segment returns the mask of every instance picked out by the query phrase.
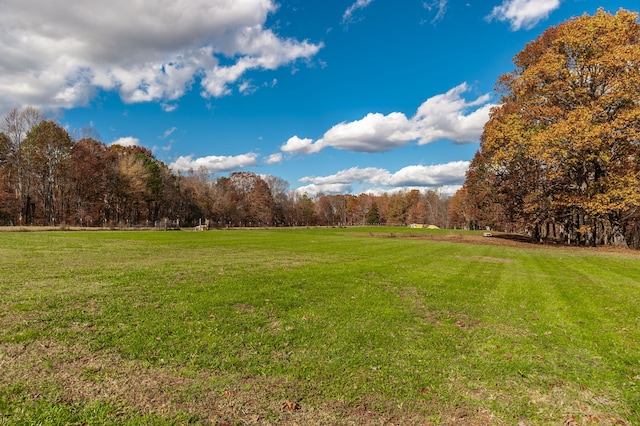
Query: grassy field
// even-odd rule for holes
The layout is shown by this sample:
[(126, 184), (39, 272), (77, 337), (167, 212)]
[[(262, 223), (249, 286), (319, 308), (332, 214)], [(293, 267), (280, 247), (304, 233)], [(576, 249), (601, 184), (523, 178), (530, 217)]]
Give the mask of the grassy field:
[(343, 425), (395, 424), (532, 425), (640, 424), (640, 252), (509, 244), (470, 233), (392, 228), (303, 229), (154, 232), (0, 232), (0, 424), (94, 424)]

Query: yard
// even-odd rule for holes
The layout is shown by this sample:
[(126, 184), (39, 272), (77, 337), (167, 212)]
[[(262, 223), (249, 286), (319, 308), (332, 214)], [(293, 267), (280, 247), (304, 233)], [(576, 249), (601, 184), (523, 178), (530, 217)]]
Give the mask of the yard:
[(370, 228), (279, 229), (207, 231), (0, 232), (0, 424), (215, 424), (219, 425), (312, 424), (614, 425), (640, 424), (640, 253), (634, 251), (538, 246), (461, 231), (374, 227)]

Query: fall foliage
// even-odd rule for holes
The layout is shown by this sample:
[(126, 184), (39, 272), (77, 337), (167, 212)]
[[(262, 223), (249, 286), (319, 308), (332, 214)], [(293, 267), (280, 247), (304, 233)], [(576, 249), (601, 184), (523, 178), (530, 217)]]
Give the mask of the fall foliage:
[(463, 188), (454, 200), (463, 220), (472, 226), (529, 232), (534, 240), (553, 239), (571, 244), (608, 244), (620, 246), (638, 245), (640, 201), (640, 26), (637, 13), (621, 10), (613, 15), (600, 10), (593, 16), (585, 15), (548, 29), (514, 58), (515, 70), (500, 77), (497, 86), (502, 94), (501, 104), (493, 110), (482, 135), (480, 149), (473, 160)]
[[(80, 138), (74, 139), (58, 123), (45, 119), (37, 109), (29, 107), (23, 110), (13, 109), (0, 125), (0, 225), (68, 225), (93, 227), (134, 226), (165, 226), (168, 220), (184, 226), (205, 224), (211, 227), (324, 226), (364, 225), (368, 223), (402, 225), (412, 222), (448, 226), (447, 211), (449, 196), (433, 191), (408, 191), (378, 196), (368, 195), (319, 194), (313, 197), (290, 190), (287, 182), (275, 176), (262, 176), (249, 172), (234, 172), (226, 176), (214, 177), (205, 169), (175, 173), (146, 148), (103, 144), (96, 133), (83, 129)], [(375, 222), (367, 222), (375, 214)]]

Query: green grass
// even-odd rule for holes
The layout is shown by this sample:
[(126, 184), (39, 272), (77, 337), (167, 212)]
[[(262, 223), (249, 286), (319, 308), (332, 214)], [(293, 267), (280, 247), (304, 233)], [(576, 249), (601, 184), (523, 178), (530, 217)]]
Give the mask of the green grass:
[(0, 234), (0, 424), (527, 424), (640, 424), (640, 252), (481, 244), (487, 240), (456, 241), (477, 234), (395, 228), (232, 230), (203, 232), (49, 232)]

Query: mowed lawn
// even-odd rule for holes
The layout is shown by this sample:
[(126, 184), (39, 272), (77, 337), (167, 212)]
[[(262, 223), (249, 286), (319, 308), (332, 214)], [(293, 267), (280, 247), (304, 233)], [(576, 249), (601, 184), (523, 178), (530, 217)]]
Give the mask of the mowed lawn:
[(222, 230), (218, 231), (0, 232), (0, 424), (76, 424), (359, 425), (392, 424), (533, 425), (640, 424), (640, 252), (498, 243), (497, 239), (464, 232), (392, 228), (333, 229)]

